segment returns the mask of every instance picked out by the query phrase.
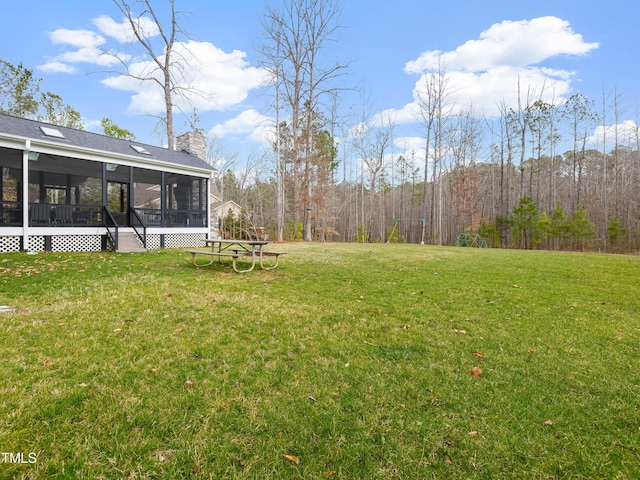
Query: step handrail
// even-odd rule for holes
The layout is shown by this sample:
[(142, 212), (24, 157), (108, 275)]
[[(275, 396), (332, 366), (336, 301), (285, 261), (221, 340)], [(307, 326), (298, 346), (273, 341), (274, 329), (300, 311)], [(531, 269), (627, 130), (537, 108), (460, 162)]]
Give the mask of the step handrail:
[[(131, 215), (131, 225), (133, 228), (135, 233), (145, 249), (148, 247), (146, 246), (147, 240), (147, 227), (138, 213), (134, 208), (129, 206), (129, 211)], [(140, 226), (142, 227), (142, 234), (137, 227)], [(139, 225), (137, 226), (136, 222), (132, 221), (135, 219)]]
[[(103, 206), (103, 224), (105, 227), (107, 236), (112, 242), (114, 246), (114, 250), (117, 251), (118, 249), (118, 234), (119, 226), (114, 217), (110, 211), (107, 206)], [(110, 231), (113, 226), (114, 232)]]

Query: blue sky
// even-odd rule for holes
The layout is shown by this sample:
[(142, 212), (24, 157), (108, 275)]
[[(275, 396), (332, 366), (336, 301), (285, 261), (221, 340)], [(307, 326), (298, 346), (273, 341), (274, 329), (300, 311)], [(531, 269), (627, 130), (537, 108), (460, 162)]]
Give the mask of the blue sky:
[[(472, 107), (491, 117), (500, 101), (514, 102), (518, 79), (536, 92), (545, 91), (546, 99), (566, 97), (578, 92), (600, 102), (604, 90), (620, 94), (624, 120), (637, 123), (640, 94), (640, 57), (636, 31), (640, 10), (639, 0), (517, 0), (399, 0), (395, 2), (345, 0), (341, 17), (342, 28), (327, 55), (327, 61), (351, 62), (348, 74), (341, 79), (342, 86), (362, 88), (372, 111), (393, 114), (397, 137), (404, 139), (404, 148), (398, 140), (396, 147), (400, 151), (419, 137), (413, 108), (414, 94), (422, 74), (442, 57), (459, 105)], [(71, 0), (17, 2), (10, 0), (0, 0), (4, 20), (0, 35), (0, 58), (16, 64), (21, 62), (43, 79), (42, 88), (56, 93), (82, 114), (87, 129), (97, 131), (97, 121), (106, 116), (134, 133), (139, 141), (158, 145), (164, 140), (153, 130), (157, 121), (143, 113), (159, 113), (161, 106), (157, 92), (133, 86), (130, 81), (113, 73), (115, 66), (98, 50), (102, 48), (125, 50), (126, 31), (122, 28), (123, 16), (110, 0), (80, 2)], [(243, 156), (259, 156), (264, 148), (264, 128), (269, 121), (257, 52), (261, 33), (261, 18), (267, 2), (260, 0), (228, 2), (204, 0), (175, 0), (183, 28), (189, 35), (189, 51), (199, 60), (189, 77), (207, 88), (214, 101), (195, 98), (202, 126), (229, 149)], [(363, 111), (363, 96), (354, 91), (344, 95), (344, 111)], [(178, 134), (188, 129), (184, 118), (177, 116), (174, 127)], [(132, 61), (144, 61), (130, 50)], [(155, 0), (160, 12), (166, 2)]]

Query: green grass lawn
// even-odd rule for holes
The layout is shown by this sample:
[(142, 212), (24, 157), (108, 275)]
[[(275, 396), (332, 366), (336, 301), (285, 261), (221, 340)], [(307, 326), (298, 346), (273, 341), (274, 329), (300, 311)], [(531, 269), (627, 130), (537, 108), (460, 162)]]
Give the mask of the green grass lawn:
[(428, 247), (417, 245), (287, 244), (276, 247), (288, 252), (276, 270), (236, 274), (228, 266), (192, 267), (189, 254), (174, 249), (140, 254), (90, 253), (6, 254), (0, 257), (0, 304), (14, 307), (13, 312), (1, 313), (0, 376), (0, 478), (222, 478), (459, 479), (640, 478), (640, 257), (550, 252)]

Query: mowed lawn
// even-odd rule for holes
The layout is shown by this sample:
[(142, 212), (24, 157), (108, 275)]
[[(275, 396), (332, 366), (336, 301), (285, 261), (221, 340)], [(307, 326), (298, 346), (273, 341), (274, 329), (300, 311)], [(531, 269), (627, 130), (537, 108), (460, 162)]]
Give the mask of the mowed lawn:
[(640, 257), (634, 256), (378, 244), (285, 244), (275, 247), (288, 252), (276, 270), (236, 274), (228, 266), (192, 267), (189, 255), (179, 250), (152, 251), (145, 254), (85, 253), (7, 254), (0, 256), (0, 304), (15, 308), (0, 315), (0, 451), (0, 478), (146, 479), (151, 478), (467, 479), (640, 478)]

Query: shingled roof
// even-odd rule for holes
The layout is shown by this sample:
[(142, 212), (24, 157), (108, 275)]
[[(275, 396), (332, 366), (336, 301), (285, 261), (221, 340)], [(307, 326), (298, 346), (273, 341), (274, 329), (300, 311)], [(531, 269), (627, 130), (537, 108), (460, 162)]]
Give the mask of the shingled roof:
[[(5, 134), (35, 141), (45, 141), (50, 144), (59, 144), (67, 148), (75, 146), (81, 148), (137, 158), (145, 162), (152, 161), (192, 168), (208, 170), (215, 170), (205, 160), (187, 152), (170, 150), (166, 148), (145, 144), (135, 141), (119, 139), (95, 133), (60, 126), (23, 118), (0, 114), (0, 137)], [(62, 137), (47, 135), (48, 128), (60, 133)]]

